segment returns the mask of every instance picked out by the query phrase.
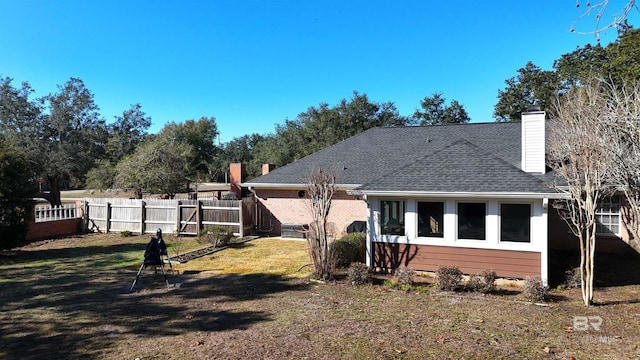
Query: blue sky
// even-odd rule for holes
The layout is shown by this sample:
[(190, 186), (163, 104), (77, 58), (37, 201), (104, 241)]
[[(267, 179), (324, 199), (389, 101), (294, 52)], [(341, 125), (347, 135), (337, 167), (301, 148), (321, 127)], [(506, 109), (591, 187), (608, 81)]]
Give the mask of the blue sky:
[[(272, 133), (276, 124), (324, 101), (335, 106), (342, 98), (350, 98), (354, 90), (367, 94), (373, 102), (393, 101), (402, 115), (411, 115), (424, 97), (440, 91), (447, 100), (455, 99), (463, 104), (474, 122), (493, 121), (492, 113), (498, 90), (504, 88), (504, 82), (529, 61), (545, 69), (551, 69), (554, 59), (587, 43), (596, 43), (595, 37), (568, 32), (581, 11), (573, 0), (509, 1), (293, 1), (238, 0), (218, 1), (66, 1), (0, 0), (0, 76), (14, 77), (14, 87), (27, 80), (40, 96), (54, 91), (71, 77), (79, 77), (92, 92), (104, 118), (109, 121), (137, 102), (154, 122), (149, 132), (157, 132), (166, 122), (215, 116), (223, 142), (248, 133)], [(577, 29), (587, 31), (593, 29), (593, 18), (586, 18)], [(616, 37), (611, 29), (601, 38), (605, 44)], [(637, 26), (638, 12), (631, 14), (630, 23)], [(612, 0), (611, 8), (620, 7), (621, 1)]]

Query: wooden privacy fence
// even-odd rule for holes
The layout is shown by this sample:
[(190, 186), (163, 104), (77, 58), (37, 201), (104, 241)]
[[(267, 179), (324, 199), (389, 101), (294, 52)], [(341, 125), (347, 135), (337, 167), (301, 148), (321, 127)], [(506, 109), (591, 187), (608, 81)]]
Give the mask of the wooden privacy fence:
[(167, 233), (176, 233), (180, 235), (198, 235), (201, 230), (210, 226), (220, 226), (232, 231), (237, 236), (241, 237), (250, 233), (254, 229), (255, 207), (255, 201), (252, 197), (241, 200), (176, 200), (154, 199), (109, 199), (93, 198), (85, 200), (85, 208), (87, 225), (88, 229), (103, 232), (116, 231), (114, 232), (127, 231), (139, 233), (155, 233), (158, 228)]

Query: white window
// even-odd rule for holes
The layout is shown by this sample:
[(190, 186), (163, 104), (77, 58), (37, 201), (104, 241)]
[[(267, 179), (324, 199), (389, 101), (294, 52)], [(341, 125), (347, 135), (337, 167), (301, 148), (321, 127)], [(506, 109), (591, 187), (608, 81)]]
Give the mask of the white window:
[(597, 234), (606, 235), (620, 235), (620, 196), (611, 196), (611, 197), (602, 199), (599, 204), (596, 210)]
[(380, 203), (381, 207), (380, 224), (383, 235), (398, 235), (405, 236), (405, 201), (381, 201)]
[(457, 211), (458, 219), (458, 238), (463, 239), (486, 240), (486, 203), (465, 203), (461, 202), (457, 204), (458, 212)]
[(443, 238), (444, 210), (444, 202), (418, 202), (417, 208), (418, 210), (418, 237), (432, 237)]
[(502, 203), (500, 206), (500, 240), (504, 242), (516, 242), (529, 243), (531, 230), (530, 228), (531, 220), (531, 204)]

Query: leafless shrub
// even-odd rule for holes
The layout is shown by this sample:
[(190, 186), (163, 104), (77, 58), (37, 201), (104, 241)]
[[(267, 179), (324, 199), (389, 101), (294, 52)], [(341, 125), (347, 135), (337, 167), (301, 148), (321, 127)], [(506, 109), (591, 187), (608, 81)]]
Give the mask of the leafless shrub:
[(497, 277), (496, 272), (488, 269), (484, 269), (480, 274), (475, 274), (470, 277), (465, 286), (465, 288), (469, 291), (485, 293), (488, 293), (495, 290), (495, 281)]
[(370, 271), (369, 267), (365, 264), (360, 262), (354, 262), (349, 266), (347, 274), (347, 278), (350, 283), (354, 285), (363, 285), (371, 282), (371, 278)]
[(565, 272), (565, 284), (567, 288), (579, 288), (581, 285), (580, 273), (580, 269), (579, 267), (575, 267)]
[(446, 291), (454, 291), (462, 279), (462, 273), (457, 266), (439, 266), (436, 272), (436, 286), (439, 290)]
[(524, 283), (522, 294), (528, 301), (535, 302), (542, 302), (547, 298), (548, 288), (544, 284), (542, 280), (539, 276), (535, 276), (531, 277), (526, 277)]
[(414, 279), (417, 274), (415, 270), (409, 267), (405, 266), (400, 266), (395, 270), (394, 275), (395, 280), (398, 284), (403, 285), (413, 285)]

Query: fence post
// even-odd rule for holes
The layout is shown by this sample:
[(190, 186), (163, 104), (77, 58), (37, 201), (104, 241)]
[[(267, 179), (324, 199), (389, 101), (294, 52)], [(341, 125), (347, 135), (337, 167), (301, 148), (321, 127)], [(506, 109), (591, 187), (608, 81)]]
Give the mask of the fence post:
[(178, 200), (176, 206), (176, 220), (177, 236), (180, 236), (181, 230), (181, 202), (182, 201)]
[(85, 200), (83, 203), (83, 220), (84, 232), (88, 232), (89, 226), (89, 221), (90, 217), (89, 210), (89, 202)]
[(243, 200), (240, 200), (239, 203), (239, 230), (240, 238), (243, 238), (244, 236), (244, 223), (243, 219), (244, 205)]
[(200, 200), (196, 200), (196, 234), (199, 235), (201, 230), (202, 230), (202, 217), (200, 216), (202, 209), (202, 205)]
[(106, 204), (106, 233), (109, 233), (110, 228), (111, 214), (111, 204), (112, 203), (108, 202)]
[(140, 209), (141, 213), (140, 220), (141, 218), (140, 225), (140, 235), (146, 234), (145, 233), (146, 229), (145, 228), (146, 212), (145, 210), (146, 210), (145, 206), (146, 204), (144, 200), (140, 200), (141, 204)]

